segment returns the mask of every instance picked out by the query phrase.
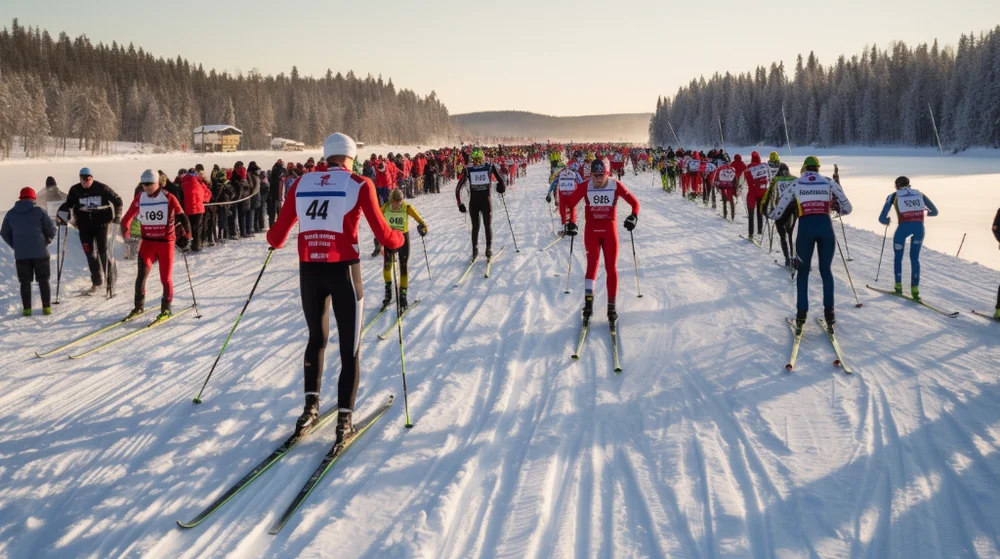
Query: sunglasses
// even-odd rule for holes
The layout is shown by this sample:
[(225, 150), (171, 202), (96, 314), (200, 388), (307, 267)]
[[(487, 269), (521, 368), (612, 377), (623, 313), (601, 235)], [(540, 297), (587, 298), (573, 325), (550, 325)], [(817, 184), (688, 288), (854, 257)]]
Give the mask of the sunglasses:
[(147, 182), (143, 182), (145, 183), (141, 183), (141, 187), (142, 185), (144, 188), (153, 186), (159, 183)]
[(86, 181), (93, 180), (93, 177), (88, 175), (82, 175), (79, 177), (81, 181)]

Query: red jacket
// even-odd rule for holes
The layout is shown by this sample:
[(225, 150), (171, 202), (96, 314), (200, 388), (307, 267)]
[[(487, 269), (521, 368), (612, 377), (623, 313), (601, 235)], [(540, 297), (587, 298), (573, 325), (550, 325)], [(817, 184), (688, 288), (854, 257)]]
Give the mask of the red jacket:
[[(144, 191), (136, 194), (131, 204), (121, 220), (121, 229), (125, 238), (129, 237), (130, 226), (133, 219), (138, 215), (141, 221), (141, 237), (148, 240), (173, 242), (176, 238), (176, 226), (177, 216), (184, 213), (178, 199), (161, 187), (153, 197), (148, 197)], [(139, 216), (141, 210), (143, 215)]]
[(188, 174), (181, 178), (181, 187), (183, 192), (184, 208), (184, 212), (189, 215), (194, 215), (203, 214), (205, 210), (204, 204), (210, 201), (212, 196), (211, 191), (209, 187), (201, 176), (197, 175)]
[(295, 223), (299, 222), (298, 249), (300, 262), (358, 262), (360, 258), (358, 238), (359, 215), (364, 212), (366, 220), (380, 244), (392, 250), (400, 248), (404, 241), (402, 233), (390, 228), (381, 211), (375, 193), (375, 188), (369, 178), (353, 174), (342, 166), (335, 166), (326, 172), (311, 172), (295, 180), (288, 193), (288, 201), (284, 204), (274, 225), (267, 233), (266, 238), (270, 246), (277, 249), (282, 247)]

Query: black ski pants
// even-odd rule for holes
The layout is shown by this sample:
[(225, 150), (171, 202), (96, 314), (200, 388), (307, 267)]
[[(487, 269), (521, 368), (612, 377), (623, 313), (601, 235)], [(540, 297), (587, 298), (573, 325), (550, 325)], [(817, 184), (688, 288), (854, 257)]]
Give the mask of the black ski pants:
[(19, 283), (23, 309), (32, 309), (32, 299), (31, 282), (38, 281), (43, 308), (51, 307), (51, 290), (49, 281), (51, 273), (50, 268), (50, 259), (46, 257), (37, 259), (21, 259), (15, 261), (16, 271)]
[(478, 248), (478, 242), (480, 226), (480, 218), (485, 228), (485, 237), (487, 250), (491, 249), (492, 241), (492, 227), (491, 222), (492, 206), (490, 197), (483, 200), (470, 200), (469, 210), (472, 223), (472, 228), (471, 232), (472, 244), (474, 248)]
[(305, 393), (319, 395), (324, 367), (325, 352), (329, 337), (329, 314), (331, 305), (337, 326), (342, 367), (338, 385), (338, 408), (353, 410), (359, 383), (359, 350), (361, 323), (363, 312), (363, 292), (360, 262), (345, 262), (341, 263), (300, 263), (300, 285), (302, 304), (309, 335), (304, 357), (304, 383)]

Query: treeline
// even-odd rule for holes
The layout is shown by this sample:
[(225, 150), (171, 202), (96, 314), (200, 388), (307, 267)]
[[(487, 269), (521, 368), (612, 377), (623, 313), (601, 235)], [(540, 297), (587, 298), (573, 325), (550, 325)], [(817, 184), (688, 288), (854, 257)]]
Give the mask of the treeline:
[(728, 145), (785, 145), (786, 133), (782, 112), (787, 120), (787, 133), (792, 145), (878, 145), (937, 146), (932, 113), (946, 149), (960, 150), (973, 146), (1000, 147), (1000, 25), (987, 33), (962, 35), (956, 48), (922, 44), (912, 49), (902, 42), (893, 42), (887, 51), (874, 46), (848, 60), (842, 55), (833, 66), (824, 67), (812, 52), (805, 61), (799, 54), (791, 81), (786, 77), (784, 64), (772, 63), (770, 68), (758, 67), (753, 73), (716, 75), (707, 81), (703, 77), (680, 89), (673, 98), (659, 98), (650, 125), (650, 140), (655, 144), (715, 145), (723, 135)]
[(208, 72), (184, 59), (163, 59), (134, 46), (92, 44), (85, 35), (72, 39), (64, 32), (55, 41), (46, 30), (22, 27), (15, 18), (10, 29), (0, 31), (0, 158), (11, 155), (17, 137), (27, 156), (42, 156), (48, 136), (64, 149), (68, 138), (77, 138), (81, 148), (95, 153), (109, 150), (112, 141), (147, 142), (167, 149), (191, 143), (192, 129), (203, 124), (231, 124), (243, 130), (241, 149), (268, 149), (270, 134), (319, 146), (330, 131), (340, 130), (368, 143), (414, 144), (447, 137), (451, 131), (449, 113), (433, 92), (425, 98), (370, 75), (361, 80), (351, 71), (345, 76), (328, 70), (324, 78), (302, 77), (294, 66), (289, 75), (265, 76), (254, 70), (245, 75)]

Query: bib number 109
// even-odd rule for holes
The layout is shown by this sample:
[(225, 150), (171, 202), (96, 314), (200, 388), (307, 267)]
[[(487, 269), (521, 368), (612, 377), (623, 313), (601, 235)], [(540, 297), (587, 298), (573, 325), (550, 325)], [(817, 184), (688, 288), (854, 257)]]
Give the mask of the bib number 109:
[(142, 219), (148, 223), (153, 223), (162, 221), (164, 218), (164, 212), (161, 210), (150, 210), (145, 212)]

